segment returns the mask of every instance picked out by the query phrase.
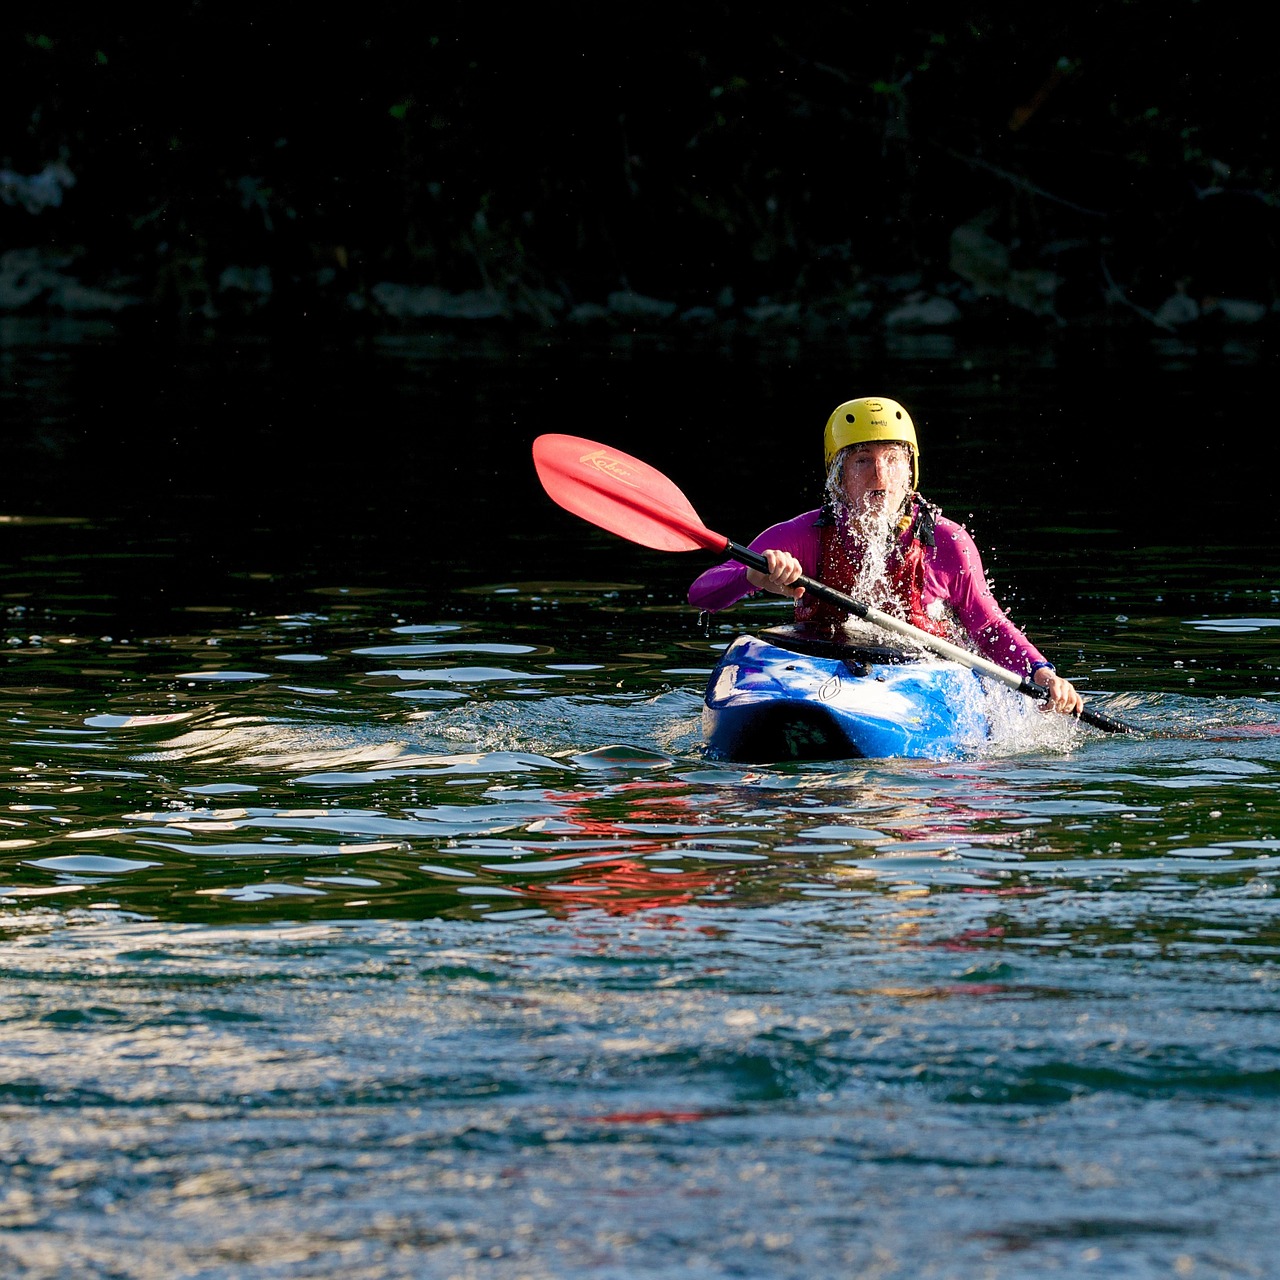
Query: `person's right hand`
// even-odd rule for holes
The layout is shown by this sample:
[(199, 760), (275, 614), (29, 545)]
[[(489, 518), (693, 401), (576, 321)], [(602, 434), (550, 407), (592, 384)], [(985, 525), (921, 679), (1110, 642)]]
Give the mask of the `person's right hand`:
[(1081, 696), (1070, 682), (1060, 677), (1049, 667), (1039, 667), (1033, 677), (1033, 682), (1046, 690), (1048, 696), (1046, 709), (1077, 716), (1082, 712), (1084, 703)]
[(762, 553), (769, 567), (769, 574), (748, 567), (746, 574), (747, 580), (755, 590), (766, 590), (776, 594), (797, 598), (803, 594), (805, 588), (792, 585), (803, 573), (803, 568), (797, 558), (788, 552), (770, 549)]

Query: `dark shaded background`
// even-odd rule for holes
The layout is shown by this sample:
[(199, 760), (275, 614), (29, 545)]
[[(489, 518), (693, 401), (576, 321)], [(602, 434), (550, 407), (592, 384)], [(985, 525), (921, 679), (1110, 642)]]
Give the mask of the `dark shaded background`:
[(1163, 5), (1134, 0), (1078, 6), (716, 2), (615, 10), (594, 5), (365, 4), (331, 12), (186, 0), (145, 12), (10, 4), (0, 22), (0, 161), (29, 175), (62, 156), (77, 180), (62, 207), (32, 214), (0, 204), (0, 245), (43, 244), (70, 254), (85, 277), (139, 294), (166, 314), (201, 315), (226, 265), (270, 266), (275, 284), (270, 306), (289, 315), (343, 310), (381, 279), (465, 289), (490, 287), (545, 324), (567, 306), (625, 287), (687, 306), (765, 297), (831, 306), (907, 274), (929, 288), (951, 283), (947, 246), (953, 229), (978, 217), (1021, 266), (1040, 266), (1063, 275), (1055, 309), (1067, 321), (1114, 311), (1117, 294), (1150, 309), (1181, 286), (1197, 299), (1277, 296), (1274, 54), (1260, 14), (1192, 0)]
[[(1277, 525), (1271, 416), (1274, 310), (1248, 328), (1222, 324), (1215, 297), (1271, 304), (1276, 295), (1275, 98), (1262, 22), (1206, 4), (1107, 3), (1064, 11), (1007, 6), (710, 3), (615, 12), (576, 3), (524, 6), (368, 4), (336, 14), (186, 1), (149, 13), (10, 5), (0, 19), (0, 167), (24, 176), (61, 161), (76, 178), (61, 204), (36, 211), (0, 201), (0, 287), (17, 250), (135, 305), (108, 314), (72, 315), (53, 288), (0, 314), (0, 515), (83, 518), (85, 526), (10, 526), (6, 555), (39, 559), (97, 547), (103, 594), (140, 598), (260, 590), (249, 582), (361, 583), (444, 590), (517, 577), (636, 577), (678, 595), (698, 564), (629, 548), (565, 516), (536, 486), (527, 446), (541, 430), (584, 434), (645, 457), (684, 487), (708, 523), (739, 540), (815, 501), (821, 425), (833, 405), (857, 393), (895, 394), (921, 425), (924, 491), (972, 525), (989, 558), (1050, 614), (1143, 548), (1146, 588), (1195, 552), (1225, 545), (1199, 577), (1269, 589)], [(1001, 296), (975, 297), (950, 265), (953, 230), (977, 222), (1012, 252), (1012, 266), (1059, 277), (1052, 314), (1032, 315)], [(490, 293), (505, 305), (491, 320), (399, 320), (376, 306), (380, 281)], [(945, 333), (896, 333), (879, 320), (883, 307), (916, 291), (960, 299), (965, 320)], [(706, 322), (615, 315), (588, 326), (570, 312), (621, 289), (708, 311)], [(1181, 289), (1205, 307), (1203, 321), (1170, 334), (1142, 313)], [(271, 290), (254, 296), (219, 285), (227, 267), (265, 268)], [(774, 321), (751, 322), (748, 310), (765, 297), (792, 307)], [(869, 319), (850, 319), (849, 302), (872, 303)]]

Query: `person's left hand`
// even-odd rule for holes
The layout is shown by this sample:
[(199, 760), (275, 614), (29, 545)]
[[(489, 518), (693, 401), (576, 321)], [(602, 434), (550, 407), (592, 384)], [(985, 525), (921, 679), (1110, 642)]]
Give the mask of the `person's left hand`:
[(1034, 673), (1033, 682), (1046, 690), (1048, 696), (1046, 705), (1047, 709), (1067, 714), (1078, 715), (1083, 709), (1083, 699), (1071, 683), (1060, 677), (1047, 667), (1041, 667)]

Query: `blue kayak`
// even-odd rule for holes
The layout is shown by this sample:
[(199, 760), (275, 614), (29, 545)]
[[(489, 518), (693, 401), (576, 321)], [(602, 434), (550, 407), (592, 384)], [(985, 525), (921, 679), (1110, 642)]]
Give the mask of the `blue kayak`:
[(738, 637), (723, 654), (708, 680), (702, 717), (707, 755), (715, 759), (748, 763), (817, 759), (906, 757), (938, 759), (954, 758), (985, 740), (990, 730), (987, 714), (987, 681), (958, 662), (922, 658), (889, 647), (847, 645), (816, 631), (784, 626)]

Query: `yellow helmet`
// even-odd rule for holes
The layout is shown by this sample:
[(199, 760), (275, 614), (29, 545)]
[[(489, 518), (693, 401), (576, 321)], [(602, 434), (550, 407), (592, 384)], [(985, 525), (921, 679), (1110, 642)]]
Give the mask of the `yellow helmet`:
[(919, 452), (914, 425), (909, 414), (898, 402), (885, 398), (860, 398), (840, 404), (827, 421), (824, 436), (825, 465), (829, 471), (839, 451), (852, 444), (895, 441), (907, 444), (911, 453), (914, 488), (918, 487), (919, 471)]

